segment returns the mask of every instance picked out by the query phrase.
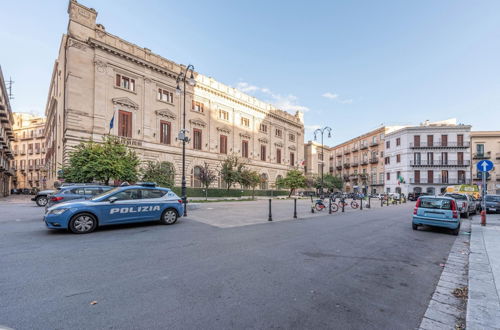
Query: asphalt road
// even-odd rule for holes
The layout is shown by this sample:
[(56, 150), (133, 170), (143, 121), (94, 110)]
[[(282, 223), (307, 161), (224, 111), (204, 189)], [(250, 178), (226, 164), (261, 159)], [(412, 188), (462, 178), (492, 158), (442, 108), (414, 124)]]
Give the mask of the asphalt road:
[(428, 229), (413, 231), (410, 224), (411, 204), (395, 206), (367, 212), (352, 212), (339, 216), (275, 222), (222, 229), (185, 218), (172, 226), (150, 224), (107, 228), (88, 235), (79, 235), (47, 230), (40, 219), (42, 210), (29, 204), (0, 204), (0, 324), (16, 329), (286, 329), (294, 328), (331, 329), (417, 329), (442, 270), (439, 264), (445, 261), (455, 237), (442, 230)]

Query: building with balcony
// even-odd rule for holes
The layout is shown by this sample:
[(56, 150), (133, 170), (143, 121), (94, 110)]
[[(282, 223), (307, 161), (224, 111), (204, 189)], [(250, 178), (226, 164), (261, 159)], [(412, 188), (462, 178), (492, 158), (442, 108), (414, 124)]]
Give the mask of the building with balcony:
[(12, 129), (13, 119), (12, 111), (3, 74), (0, 66), (0, 197), (4, 197), (10, 194), (12, 178), (14, 174), (13, 170), (11, 167), (11, 162), (14, 157), (12, 147), (12, 141), (14, 140), (13, 127)]
[[(261, 189), (266, 189), (290, 169), (295, 168), (304, 161), (304, 125), (302, 112), (291, 114), (204, 75), (194, 71), (195, 86), (186, 83), (186, 89), (178, 96), (177, 80), (187, 67), (153, 53), (150, 49), (140, 47), (106, 31), (103, 25), (96, 23), (97, 12), (71, 0), (68, 7), (69, 23), (61, 41), (58, 57), (54, 65), (46, 108), (46, 149), (47, 185), (51, 186), (58, 177), (59, 170), (66, 161), (71, 147), (85, 141), (102, 141), (103, 136), (109, 134), (117, 136), (134, 149), (143, 161), (170, 161), (176, 169), (175, 183), (181, 185), (182, 142), (176, 138), (183, 125), (184, 104), (186, 114), (185, 123), (190, 141), (186, 146), (186, 176), (188, 186), (202, 187), (197, 175), (205, 162), (214, 169), (218, 168), (221, 160), (234, 153), (245, 159), (250, 168), (259, 172), (262, 179)], [(220, 180), (214, 186), (224, 187), (224, 183)], [(109, 125), (113, 117), (114, 126)], [(186, 97), (186, 104), (183, 100), (184, 93)], [(179, 87), (183, 89), (182, 79)]]
[(457, 123), (455, 118), (443, 121), (431, 123), (427, 121), (417, 126), (406, 127), (393, 132), (386, 135), (384, 163), (385, 167), (385, 192), (394, 193), (426, 192), (433, 194), (441, 194), (449, 185), (464, 184), (471, 184), (471, 178), (470, 172), (471, 162), (470, 133), (471, 126)]
[(29, 188), (45, 189), (46, 185), (45, 154), (45, 137), (44, 133), (45, 125), (45, 118), (31, 114), (25, 113), (14, 113), (14, 127), (13, 125), (15, 139), (13, 146), (15, 156), (12, 165), (15, 170), (15, 176), (13, 179), (13, 187), (20, 189)]
[(482, 179), (481, 174), (477, 172), (476, 164), (482, 160), (487, 159), (494, 163), (494, 167), (487, 177), (487, 192), (490, 194), (500, 194), (500, 131), (472, 131), (470, 135), (471, 150), (472, 154), (471, 173), (473, 183), (480, 185), (482, 185)]

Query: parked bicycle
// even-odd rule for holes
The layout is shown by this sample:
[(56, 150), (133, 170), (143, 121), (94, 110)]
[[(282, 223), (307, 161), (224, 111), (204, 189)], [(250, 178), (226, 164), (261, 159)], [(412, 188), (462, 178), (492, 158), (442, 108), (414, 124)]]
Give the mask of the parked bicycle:
[[(345, 200), (344, 198), (341, 198), (338, 203), (338, 207), (345, 207), (349, 205)], [(356, 200), (352, 200), (350, 204), (351, 208), (356, 209), (360, 206)]]
[[(318, 211), (322, 211), (327, 208), (328, 208), (327, 204), (326, 206), (323, 199), (317, 199), (314, 205), (314, 208)], [(332, 201), (331, 204), (331, 210), (332, 212), (336, 212), (338, 209), (338, 205)], [(332, 198), (330, 197), (329, 197), (330, 199)]]

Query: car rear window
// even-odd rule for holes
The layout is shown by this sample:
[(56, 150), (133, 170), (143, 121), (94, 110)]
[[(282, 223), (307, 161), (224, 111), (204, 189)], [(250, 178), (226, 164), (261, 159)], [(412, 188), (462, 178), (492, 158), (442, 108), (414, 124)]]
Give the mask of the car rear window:
[(456, 199), (465, 200), (468, 198), (464, 195), (458, 194), (447, 194), (446, 196)]
[(420, 198), (420, 207), (424, 208), (435, 209), (451, 210), (451, 203), (452, 201), (448, 199), (434, 198)]
[(491, 202), (500, 202), (500, 196), (498, 196), (486, 195), (485, 198), (486, 201)]

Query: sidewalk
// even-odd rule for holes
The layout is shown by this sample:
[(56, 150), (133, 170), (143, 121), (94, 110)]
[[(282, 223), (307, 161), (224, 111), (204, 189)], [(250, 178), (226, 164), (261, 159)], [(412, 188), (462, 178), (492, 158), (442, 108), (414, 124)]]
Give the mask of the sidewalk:
[(484, 228), (480, 224), (480, 216), (474, 216), (472, 223), (472, 230), (469, 260), (469, 286), (466, 325), (466, 329), (500, 329), (500, 214), (487, 214), (487, 224)]
[(15, 194), (17, 195), (10, 195), (6, 197), (0, 197), (0, 203), (35, 203), (30, 199), (35, 196), (33, 195), (19, 195)]

